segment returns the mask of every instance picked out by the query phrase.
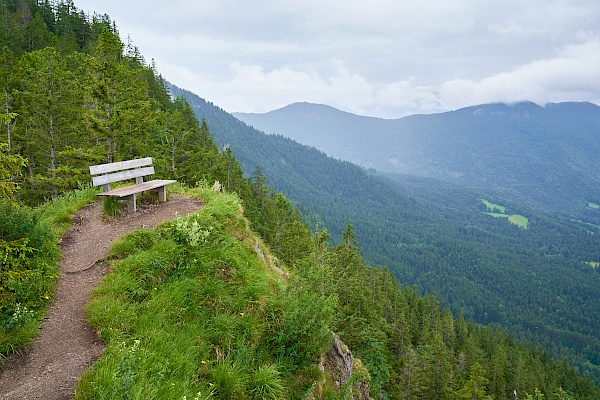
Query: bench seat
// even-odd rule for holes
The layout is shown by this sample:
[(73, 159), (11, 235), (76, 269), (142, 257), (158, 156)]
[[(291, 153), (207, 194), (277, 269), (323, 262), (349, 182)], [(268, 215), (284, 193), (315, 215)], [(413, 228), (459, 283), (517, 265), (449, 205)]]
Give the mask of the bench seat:
[[(174, 180), (160, 180), (156, 179), (158, 180), (154, 180), (132, 185), (122, 187), (105, 192), (99, 193), (96, 195), (101, 196), (117, 197), (121, 198), (129, 196), (133, 194), (144, 192), (144, 191), (155, 190), (158, 188), (164, 188), (166, 185), (177, 182)], [(159, 201), (165, 201), (164, 199)]]
[(157, 192), (160, 202), (166, 202), (166, 185), (176, 182), (175, 180), (157, 180), (159, 179), (122, 187), (97, 194), (99, 196), (103, 196), (119, 198), (126, 198), (128, 203), (127, 206), (129, 212), (134, 212), (137, 210), (136, 199), (136, 194), (151, 190)]

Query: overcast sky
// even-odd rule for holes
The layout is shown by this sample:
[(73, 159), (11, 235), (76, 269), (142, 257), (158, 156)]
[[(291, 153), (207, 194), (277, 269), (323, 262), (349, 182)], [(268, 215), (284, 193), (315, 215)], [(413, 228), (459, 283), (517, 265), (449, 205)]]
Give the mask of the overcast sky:
[(540, 104), (563, 101), (590, 101), (600, 105), (600, 0), (300, 0), (160, 0), (73, 0), (78, 8), (90, 13), (108, 14), (115, 22), (124, 42), (129, 37), (149, 62), (154, 59), (160, 73), (169, 81), (193, 92), (230, 112), (265, 112), (299, 101), (325, 104), (358, 114), (394, 118), (409, 114), (447, 111), (474, 104), (530, 100)]

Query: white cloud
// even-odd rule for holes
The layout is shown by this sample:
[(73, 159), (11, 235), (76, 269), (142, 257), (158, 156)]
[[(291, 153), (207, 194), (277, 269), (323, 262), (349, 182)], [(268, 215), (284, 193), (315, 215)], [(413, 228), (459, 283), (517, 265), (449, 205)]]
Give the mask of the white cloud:
[(287, 0), (248, 2), (229, 0), (173, 0), (168, 3), (158, 1), (76, 0), (77, 7), (109, 14), (116, 22), (124, 39), (129, 34), (147, 60), (154, 58), (161, 73), (175, 84), (191, 90), (229, 111), (264, 112), (297, 101), (325, 103), (347, 111), (385, 117), (396, 117), (411, 113), (442, 111), (484, 102), (530, 100), (540, 103), (570, 100), (600, 101), (599, 71), (600, 3), (596, 0), (508, 0), (501, 2), (473, 0), (433, 0), (426, 2), (403, 0)]
[(283, 67), (268, 70), (258, 65), (244, 64), (238, 61), (231, 63), (228, 78), (221, 80), (199, 76), (188, 68), (171, 64), (158, 64), (166, 79), (195, 92), (229, 111), (266, 112), (294, 102), (303, 101), (327, 104), (353, 113), (389, 117), (397, 117), (411, 113), (424, 113), (444, 111), (476, 104), (496, 102), (514, 102), (528, 100), (541, 104), (564, 101), (590, 101), (600, 104), (600, 39), (593, 38), (585, 43), (566, 46), (557, 53), (556, 57), (534, 61), (509, 71), (496, 74), (480, 80), (454, 79), (435, 85), (421, 84), (412, 78), (382, 85), (369, 81), (361, 75), (354, 73), (339, 59), (332, 59), (318, 69), (299, 69)]
[(332, 59), (323, 67), (323, 71), (293, 69), (288, 66), (269, 70), (257, 65), (246, 65), (238, 61), (231, 63), (231, 77), (225, 81), (204, 80), (186, 68), (167, 64), (161, 65), (161, 70), (165, 70), (165, 78), (192, 90), (228, 111), (265, 112), (296, 102), (303, 101), (328, 104), (352, 112), (361, 113), (373, 103), (373, 90), (370, 84), (362, 77), (349, 71), (341, 60)]
[(433, 87), (421, 84), (417, 84), (413, 78), (386, 85), (383, 89), (377, 92), (376, 97), (377, 104), (383, 107), (391, 108), (406, 109), (413, 112), (428, 111), (437, 111), (442, 109), (440, 102), (439, 95)]
[(521, 101), (532, 101), (542, 105), (550, 102), (573, 101), (587, 101), (600, 103), (600, 39), (592, 38), (589, 42), (566, 46), (557, 52), (556, 57), (533, 61), (517, 68), (486, 77), (480, 80), (452, 79), (435, 86), (416, 83), (415, 79), (409, 79), (388, 84), (375, 95), (375, 104), (387, 112), (394, 109), (398, 112), (432, 112), (450, 110), (471, 105), (496, 102), (511, 103)]
[(440, 94), (440, 101), (444, 108), (451, 109), (468, 105), (492, 102), (512, 102), (528, 100), (541, 104), (549, 102), (570, 101), (586, 101), (599, 102), (600, 96), (600, 41), (597, 39), (590, 42), (576, 45), (569, 45), (560, 51), (557, 57), (534, 61), (513, 70), (491, 76), (479, 81), (460, 79), (451, 80), (442, 84), (439, 90)]

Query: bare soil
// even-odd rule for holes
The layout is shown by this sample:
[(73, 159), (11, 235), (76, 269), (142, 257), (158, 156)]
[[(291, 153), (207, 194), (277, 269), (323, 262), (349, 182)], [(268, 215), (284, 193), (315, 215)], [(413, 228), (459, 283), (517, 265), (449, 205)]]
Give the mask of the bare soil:
[(179, 215), (186, 215), (200, 208), (202, 204), (198, 201), (181, 195), (173, 195), (167, 203), (143, 204), (136, 213), (130, 213), (103, 222), (101, 201), (96, 202), (79, 211), (73, 218), (72, 226), (60, 242), (63, 257), (60, 263), (61, 272), (55, 297), (43, 322), (38, 339), (25, 351), (7, 357), (0, 371), (0, 399), (42, 399), (46, 400), (71, 399), (75, 394), (75, 384), (89, 366), (102, 355), (105, 346), (95, 331), (87, 324), (84, 314), (84, 307), (89, 300), (92, 289), (97, 286), (108, 270), (108, 264), (98, 261), (107, 256), (112, 243), (118, 238), (133, 230), (154, 228), (158, 223), (172, 219)]

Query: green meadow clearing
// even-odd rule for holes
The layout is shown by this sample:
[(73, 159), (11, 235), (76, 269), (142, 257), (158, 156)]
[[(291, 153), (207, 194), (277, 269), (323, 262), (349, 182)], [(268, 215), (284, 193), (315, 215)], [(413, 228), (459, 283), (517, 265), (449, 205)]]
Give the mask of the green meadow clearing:
[(504, 206), (492, 203), (486, 200), (482, 199), (481, 201), (485, 204), (489, 212), (494, 213), (497, 209), (499, 214), (505, 214), (506, 210), (506, 209)]
[(588, 208), (593, 209), (600, 209), (600, 204), (599, 204), (592, 202), (588, 201)]
[(488, 212), (485, 212), (485, 214), (490, 215), (494, 217), (501, 218), (508, 218), (508, 221), (524, 229), (528, 229), (528, 218), (522, 215), (516, 214), (506, 214), (506, 207), (501, 205), (495, 204), (483, 199), (481, 201), (486, 205)]

